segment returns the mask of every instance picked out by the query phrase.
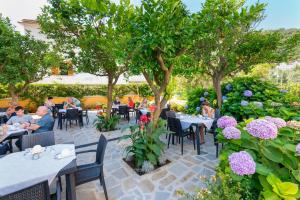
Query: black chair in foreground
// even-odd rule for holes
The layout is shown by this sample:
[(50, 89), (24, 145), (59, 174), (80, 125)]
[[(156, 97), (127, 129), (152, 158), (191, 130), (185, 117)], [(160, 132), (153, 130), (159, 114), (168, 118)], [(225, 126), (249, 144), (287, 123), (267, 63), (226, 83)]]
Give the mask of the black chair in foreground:
[(36, 145), (40, 145), (44, 147), (47, 146), (55, 145), (54, 131), (49, 131), (47, 132), (35, 133), (28, 135), (23, 135), (21, 141), (21, 149), (24, 150), (28, 148), (31, 148)]
[[(188, 128), (183, 130), (181, 124), (180, 120), (176, 118), (168, 117), (168, 123), (169, 129), (175, 136), (179, 137), (179, 141), (181, 138), (181, 153), (183, 156), (183, 149), (184, 137), (191, 136), (193, 140), (194, 150), (195, 148), (195, 135), (192, 128)], [(169, 147), (171, 136), (171, 134), (169, 134), (168, 143), (168, 149)]]
[[(13, 193), (9, 194), (5, 196), (0, 197), (0, 200), (50, 200), (50, 193), (49, 188), (48, 181), (44, 181), (44, 182), (39, 183)], [(60, 187), (57, 187), (58, 190), (56, 192), (56, 199), (59, 200), (61, 199), (61, 194)]]
[[(108, 200), (108, 197), (104, 178), (103, 167), (103, 163), (105, 151), (107, 145), (107, 141), (105, 137), (101, 135), (98, 143), (97, 144), (97, 150), (85, 150), (78, 152), (76, 152), (76, 154), (80, 154), (94, 152), (96, 153), (96, 159), (95, 163), (93, 163), (77, 166), (77, 170), (75, 174), (75, 180), (76, 186), (89, 182), (99, 179), (104, 191), (104, 193), (106, 200)], [(91, 144), (80, 145), (80, 146), (75, 147), (76, 149), (83, 148), (95, 145), (95, 143), (91, 143)]]
[(126, 104), (125, 106), (121, 105), (120, 105), (117, 112), (118, 115), (123, 117), (128, 120), (128, 123), (130, 121), (129, 110), (129, 108)]

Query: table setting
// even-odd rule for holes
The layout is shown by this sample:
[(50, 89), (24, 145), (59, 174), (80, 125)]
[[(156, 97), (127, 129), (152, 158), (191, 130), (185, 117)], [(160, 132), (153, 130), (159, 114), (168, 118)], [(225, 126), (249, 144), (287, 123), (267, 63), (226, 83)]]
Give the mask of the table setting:
[(33, 148), (29, 148), (24, 151), (19, 152), (10, 154), (0, 159), (0, 196), (2, 196), (22, 189), (34, 184), (47, 180), (50, 185), (61, 170), (69, 164), (76, 159), (75, 150), (74, 144), (58, 144), (51, 146), (43, 147), (39, 145), (34, 146)]

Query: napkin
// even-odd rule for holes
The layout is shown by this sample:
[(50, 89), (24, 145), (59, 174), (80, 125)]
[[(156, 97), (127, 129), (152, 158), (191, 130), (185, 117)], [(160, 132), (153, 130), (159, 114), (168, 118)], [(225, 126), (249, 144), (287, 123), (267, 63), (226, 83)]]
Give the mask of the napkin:
[(45, 150), (44, 149), (41, 145), (35, 145), (31, 150), (31, 154), (35, 154), (40, 153)]
[(66, 158), (72, 156), (74, 156), (74, 151), (71, 150), (67, 148), (65, 149), (63, 149), (60, 154), (57, 155), (57, 159), (61, 159)]

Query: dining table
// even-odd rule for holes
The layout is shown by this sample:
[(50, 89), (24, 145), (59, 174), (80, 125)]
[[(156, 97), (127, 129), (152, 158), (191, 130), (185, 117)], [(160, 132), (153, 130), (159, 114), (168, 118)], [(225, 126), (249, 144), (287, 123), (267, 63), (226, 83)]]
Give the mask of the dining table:
[[(60, 129), (61, 131), (62, 129), (62, 121), (63, 117), (66, 113), (68, 109), (59, 109), (58, 112), (58, 125)], [(82, 126), (83, 124), (83, 118), (82, 109), (81, 107), (77, 107), (73, 109), (78, 109), (80, 115), (79, 122)], [(74, 108), (69, 108), (72, 109)]]
[(214, 119), (200, 115), (196, 116), (181, 114), (176, 114), (176, 117), (180, 120), (182, 128), (182, 129), (186, 129), (191, 127), (195, 127), (196, 141), (197, 155), (200, 155), (200, 134), (204, 134), (204, 129), (211, 129)]
[[(27, 149), (24, 151), (9, 154), (1, 158), (0, 159), (0, 197), (21, 190), (30, 186), (38, 183), (47, 180), (49, 185), (54, 183), (56, 177), (65, 175), (66, 179), (66, 200), (76, 200), (75, 183), (75, 173), (77, 168), (76, 159), (75, 148), (74, 144), (57, 144), (50, 146), (46, 147), (42, 147), (38, 157), (34, 157), (32, 154), (32, 149)], [(62, 154), (62, 152), (70, 152), (67, 154)]]

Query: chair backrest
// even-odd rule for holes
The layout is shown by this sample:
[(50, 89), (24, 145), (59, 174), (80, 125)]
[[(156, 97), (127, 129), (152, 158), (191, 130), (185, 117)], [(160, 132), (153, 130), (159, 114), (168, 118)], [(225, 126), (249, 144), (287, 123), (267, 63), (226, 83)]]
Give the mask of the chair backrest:
[(216, 109), (215, 110), (215, 119), (219, 119), (221, 116), (220, 109), (218, 108)]
[(177, 135), (181, 135), (182, 133), (182, 128), (180, 120), (177, 118), (172, 117), (168, 117), (167, 120), (168, 120), (168, 124), (169, 130), (173, 132)]
[(107, 140), (104, 135), (101, 135), (97, 146), (96, 161), (97, 164), (103, 164), (104, 156), (107, 144)]
[(39, 183), (31, 186), (27, 188), (23, 189), (7, 195), (5, 196), (0, 197), (0, 200), (50, 200), (50, 193), (49, 188), (48, 181), (44, 181), (44, 182)]
[(55, 108), (58, 109), (56, 110), (63, 109), (64, 104), (55, 104)]
[(172, 118), (176, 118), (176, 113), (173, 111), (166, 111), (166, 114), (167, 118), (172, 117)]
[(118, 111), (118, 113), (123, 115), (128, 113), (129, 110), (127, 105), (120, 105)]
[(0, 112), (6, 112), (8, 108), (0, 108)]
[(49, 131), (47, 132), (35, 133), (28, 135), (23, 135), (22, 138), (22, 142), (21, 149), (24, 150), (28, 148), (31, 148), (36, 145), (40, 145), (44, 147), (47, 146), (55, 145), (54, 131)]
[(79, 117), (79, 113), (78, 109), (67, 109), (66, 112), (66, 119), (71, 120), (77, 120)]
[(135, 109), (135, 112), (136, 120), (139, 120), (142, 114), (142, 113), (139, 109)]
[(165, 120), (167, 119), (167, 117), (166, 112), (171, 110), (169, 109), (171, 108), (166, 108), (162, 109), (160, 116), (160, 118), (161, 118)]

